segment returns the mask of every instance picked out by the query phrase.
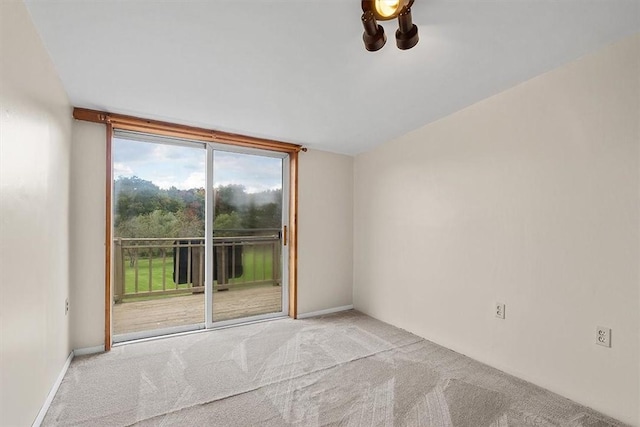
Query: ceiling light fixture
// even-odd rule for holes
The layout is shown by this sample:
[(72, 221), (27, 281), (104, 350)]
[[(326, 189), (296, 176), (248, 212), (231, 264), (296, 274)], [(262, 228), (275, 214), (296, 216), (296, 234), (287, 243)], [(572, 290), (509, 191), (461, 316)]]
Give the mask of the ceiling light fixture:
[(412, 22), (411, 9), (414, 0), (362, 0), (362, 11), (363, 9), (362, 21), (364, 29), (363, 39), (365, 47), (368, 51), (376, 51), (382, 48), (386, 42), (386, 38), (383, 27), (377, 24), (377, 20), (384, 21), (398, 18), (399, 27), (396, 33), (396, 43), (398, 48), (404, 50), (410, 49), (417, 44), (419, 39), (417, 26)]

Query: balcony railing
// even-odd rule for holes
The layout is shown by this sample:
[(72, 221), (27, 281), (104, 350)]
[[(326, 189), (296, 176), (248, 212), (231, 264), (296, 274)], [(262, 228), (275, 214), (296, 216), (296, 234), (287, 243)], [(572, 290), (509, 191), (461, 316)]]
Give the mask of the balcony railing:
[[(119, 302), (129, 299), (145, 297), (156, 297), (204, 292), (205, 262), (205, 252), (204, 237), (188, 238), (114, 238), (114, 301)], [(257, 230), (259, 235), (214, 237), (213, 284), (214, 291), (223, 291), (236, 288), (267, 284), (281, 285), (281, 241), (278, 228)], [(225, 231), (227, 235), (233, 231)]]

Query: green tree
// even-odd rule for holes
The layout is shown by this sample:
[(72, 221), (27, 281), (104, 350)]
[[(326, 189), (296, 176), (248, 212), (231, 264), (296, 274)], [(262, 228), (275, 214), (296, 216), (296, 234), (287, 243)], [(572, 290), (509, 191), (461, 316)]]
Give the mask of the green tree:
[(214, 230), (218, 230), (239, 229), (242, 225), (242, 221), (239, 214), (235, 212), (219, 214), (215, 219), (214, 224)]
[(197, 215), (193, 210), (185, 209), (178, 212), (176, 215), (177, 220), (172, 231), (172, 235), (166, 237), (180, 237), (178, 238), (188, 237), (203, 238), (205, 235), (205, 227), (204, 220)]
[(124, 221), (138, 216), (148, 214), (156, 210), (161, 208), (159, 187), (152, 182), (135, 176), (133, 177), (119, 177), (114, 184), (114, 191), (116, 200), (115, 219), (116, 226), (120, 221)]
[(223, 214), (229, 214), (233, 212), (241, 212), (247, 204), (247, 195), (244, 185), (231, 184), (230, 185), (218, 186), (215, 190), (215, 216)]

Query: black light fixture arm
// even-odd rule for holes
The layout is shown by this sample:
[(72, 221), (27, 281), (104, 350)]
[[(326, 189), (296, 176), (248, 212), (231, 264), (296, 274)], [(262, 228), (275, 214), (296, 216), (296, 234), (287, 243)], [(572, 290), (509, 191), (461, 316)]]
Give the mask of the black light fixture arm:
[(364, 29), (363, 39), (365, 47), (368, 51), (376, 51), (382, 48), (386, 42), (386, 36), (384, 33), (384, 29), (378, 24), (372, 11), (365, 11), (361, 17)]
[(399, 27), (399, 31), (406, 33), (412, 30), (414, 26), (412, 20), (411, 12), (410, 8), (404, 8), (398, 16)]
[(399, 28), (396, 32), (396, 43), (398, 48), (404, 50), (414, 47), (419, 41), (417, 26), (412, 22), (411, 9), (406, 6), (398, 16)]

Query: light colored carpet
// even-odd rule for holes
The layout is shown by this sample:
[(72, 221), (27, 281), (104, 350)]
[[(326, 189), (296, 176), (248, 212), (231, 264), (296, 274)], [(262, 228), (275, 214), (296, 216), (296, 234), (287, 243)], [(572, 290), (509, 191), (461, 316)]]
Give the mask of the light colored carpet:
[(44, 425), (74, 425), (119, 426), (137, 424), (144, 426), (384, 426), (469, 427), (544, 426), (583, 427), (624, 426), (618, 422), (564, 398), (399, 329), (354, 311), (304, 320), (286, 319), (117, 347), (108, 353), (74, 359), (45, 419)]

